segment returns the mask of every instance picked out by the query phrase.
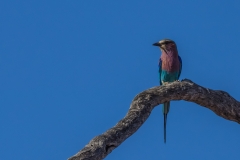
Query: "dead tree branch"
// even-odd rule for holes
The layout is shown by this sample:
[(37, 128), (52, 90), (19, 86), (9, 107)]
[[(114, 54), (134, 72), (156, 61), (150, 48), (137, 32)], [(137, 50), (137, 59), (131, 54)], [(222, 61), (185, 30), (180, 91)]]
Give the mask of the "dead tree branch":
[(86, 146), (75, 155), (68, 160), (100, 160), (106, 157), (112, 150), (116, 148), (124, 141), (139, 129), (140, 126), (144, 123), (151, 113), (152, 109), (156, 106), (167, 101), (174, 100), (183, 100), (193, 102), (202, 106), (208, 108), (214, 112), (218, 115), (228, 120), (234, 121), (240, 124), (240, 102), (237, 101), (227, 93), (223, 91), (217, 90), (213, 90), (202, 87), (189, 80), (186, 79), (181, 82), (175, 82), (162, 86), (154, 87), (140, 93), (134, 98), (132, 102), (129, 110), (126, 116), (121, 120), (113, 127), (102, 134), (93, 138)]

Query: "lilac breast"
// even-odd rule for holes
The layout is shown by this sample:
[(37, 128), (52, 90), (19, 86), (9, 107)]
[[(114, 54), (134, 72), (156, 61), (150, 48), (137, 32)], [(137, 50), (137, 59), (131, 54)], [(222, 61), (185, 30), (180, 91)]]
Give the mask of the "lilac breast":
[(172, 49), (168, 51), (167, 50), (167, 54), (163, 49), (162, 52), (161, 58), (162, 62), (162, 70), (164, 70), (170, 72), (174, 72), (179, 71), (180, 67), (180, 63), (178, 57), (178, 53), (176, 49)]

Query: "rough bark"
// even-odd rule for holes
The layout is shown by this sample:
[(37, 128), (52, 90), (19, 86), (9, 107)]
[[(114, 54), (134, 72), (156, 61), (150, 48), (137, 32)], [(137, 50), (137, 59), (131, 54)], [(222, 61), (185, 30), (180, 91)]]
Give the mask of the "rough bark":
[(102, 134), (93, 138), (86, 146), (75, 155), (68, 160), (100, 160), (104, 158), (129, 137), (138, 130), (140, 126), (144, 123), (151, 113), (152, 109), (156, 106), (167, 101), (174, 100), (183, 100), (193, 102), (202, 106), (208, 108), (214, 112), (218, 115), (228, 120), (234, 121), (240, 124), (240, 102), (237, 101), (227, 93), (223, 91), (217, 90), (213, 90), (202, 87), (189, 80), (186, 79), (180, 82), (175, 82), (162, 86), (154, 87), (140, 93), (134, 98), (132, 102), (129, 110), (126, 116), (121, 120), (113, 127)]

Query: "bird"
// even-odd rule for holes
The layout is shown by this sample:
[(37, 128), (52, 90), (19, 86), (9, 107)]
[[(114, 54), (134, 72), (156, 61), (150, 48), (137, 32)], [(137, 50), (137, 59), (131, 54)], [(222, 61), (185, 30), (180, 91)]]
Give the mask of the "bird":
[[(159, 59), (159, 64), (158, 62), (159, 70), (159, 79), (160, 85), (166, 85), (166, 84), (171, 82), (178, 81), (181, 74), (182, 66), (182, 62), (181, 58), (178, 54), (177, 46), (175, 42), (173, 40), (169, 39), (164, 39), (157, 42), (152, 45), (154, 46), (158, 46), (160, 49), (162, 53)], [(170, 108), (170, 101), (166, 102), (164, 102), (163, 105), (162, 109), (164, 117), (164, 143), (166, 143), (166, 130), (167, 116), (169, 112)]]

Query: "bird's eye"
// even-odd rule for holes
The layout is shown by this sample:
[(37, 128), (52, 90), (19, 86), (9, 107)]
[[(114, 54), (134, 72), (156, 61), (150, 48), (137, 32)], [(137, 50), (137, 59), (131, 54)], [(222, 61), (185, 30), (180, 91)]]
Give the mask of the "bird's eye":
[(168, 42), (165, 42), (165, 44), (169, 44), (171, 42), (166, 41)]

